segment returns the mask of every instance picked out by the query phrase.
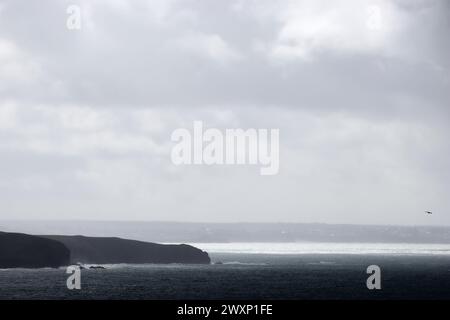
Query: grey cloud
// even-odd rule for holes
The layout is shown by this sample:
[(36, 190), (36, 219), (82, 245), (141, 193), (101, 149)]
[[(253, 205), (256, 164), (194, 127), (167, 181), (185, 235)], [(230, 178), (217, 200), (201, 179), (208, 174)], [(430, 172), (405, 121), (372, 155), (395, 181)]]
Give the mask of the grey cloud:
[[(448, 98), (448, 68), (449, 42), (444, 34), (449, 19), (446, 2), (434, 1), (434, 5), (425, 8), (409, 6), (408, 11), (415, 19), (391, 46), (399, 46), (400, 56), (386, 56), (379, 52), (336, 54), (331, 50), (318, 53), (314, 60), (308, 63), (299, 59), (286, 62), (273, 60), (267, 52), (254, 49), (257, 40), (270, 46), (274, 43), (281, 26), (275, 14), (261, 22), (257, 15), (234, 9), (237, 3), (221, 2), (213, 6), (205, 2), (182, 3), (176, 2), (169, 7), (163, 18), (155, 19), (141, 2), (123, 8), (103, 3), (95, 5), (80, 1), (81, 8), (86, 7), (86, 15), (83, 29), (78, 33), (65, 30), (65, 2), (45, 2), (37, 4), (13, 0), (4, 6), (2, 22), (2, 36), (12, 39), (21, 50), (40, 66), (40, 76), (33, 86), (10, 89), (2, 94), (7, 98), (16, 97), (21, 91), (23, 100), (60, 103), (68, 101), (99, 106), (152, 106), (165, 105), (202, 106), (214, 104), (269, 105), (327, 109), (339, 108), (380, 109), (385, 112), (394, 107), (389, 99), (397, 95), (416, 95), (441, 106)], [(222, 64), (178, 45), (184, 40), (198, 46), (194, 38), (215, 37), (228, 46), (227, 50), (242, 58)], [(404, 3), (397, 9), (404, 12)], [(14, 19), (19, 14), (26, 17)], [(396, 47), (388, 49), (396, 53)], [(378, 107), (371, 105), (375, 100)], [(200, 47), (198, 52), (206, 50)]]
[[(410, 214), (427, 209), (447, 212), (450, 208), (448, 199), (450, 151), (447, 143), (450, 93), (450, 41), (448, 37), (450, 14), (448, 1), (350, 1), (324, 5), (322, 1), (98, 1), (15, 1), (1, 1), (0, 10), (0, 154), (2, 167), (0, 188), (7, 199), (0, 204), (0, 211), (11, 217), (77, 218), (210, 221), (297, 221), (426, 224), (429, 218)], [(281, 174), (270, 178), (261, 178), (254, 167), (174, 167), (169, 160), (171, 131), (179, 127), (190, 127), (195, 119), (222, 129), (230, 127), (281, 128)], [(385, 33), (375, 34), (365, 29), (364, 8), (377, 3), (386, 15)], [(70, 31), (65, 28), (68, 4), (79, 4), (82, 10), (82, 31)], [(306, 13), (313, 21), (328, 21), (328, 12), (333, 13), (333, 28), (312, 25), (310, 33), (303, 32), (307, 26), (296, 21)], [(436, 223), (450, 223), (450, 216), (443, 214)]]

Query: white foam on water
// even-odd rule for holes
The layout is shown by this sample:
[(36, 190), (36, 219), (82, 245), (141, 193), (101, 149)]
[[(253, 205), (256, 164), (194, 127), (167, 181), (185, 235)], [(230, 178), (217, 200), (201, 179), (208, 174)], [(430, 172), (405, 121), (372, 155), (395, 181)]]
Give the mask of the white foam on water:
[(210, 253), (226, 253), (265, 254), (356, 254), (378, 254), (417, 255), (450, 255), (450, 244), (416, 244), (394, 243), (321, 243), (299, 242), (297, 243), (191, 243), (191, 245), (201, 249)]
[(267, 265), (267, 263), (257, 263), (243, 262), (235, 261), (231, 261), (229, 262), (223, 262), (223, 265), (245, 265), (256, 266), (260, 266)]

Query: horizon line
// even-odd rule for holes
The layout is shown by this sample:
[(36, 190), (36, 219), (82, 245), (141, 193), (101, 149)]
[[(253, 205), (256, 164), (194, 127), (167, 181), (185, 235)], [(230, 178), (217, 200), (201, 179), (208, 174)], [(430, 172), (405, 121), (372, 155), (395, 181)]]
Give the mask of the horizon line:
[(49, 218), (39, 219), (34, 218), (32, 219), (0, 219), (0, 223), (3, 222), (68, 222), (107, 223), (154, 223), (177, 224), (214, 224), (225, 225), (242, 224), (277, 225), (301, 225), (299, 224), (308, 225), (325, 225), (348, 226), (394, 227), (436, 227), (441, 228), (450, 227), (450, 224), (446, 225), (428, 224), (381, 224), (345, 223), (314, 222), (293, 222), (271, 221), (258, 222), (246, 221), (225, 222), (189, 221), (154, 220), (121, 220), (115, 219), (111, 220), (87, 219), (47, 219)]

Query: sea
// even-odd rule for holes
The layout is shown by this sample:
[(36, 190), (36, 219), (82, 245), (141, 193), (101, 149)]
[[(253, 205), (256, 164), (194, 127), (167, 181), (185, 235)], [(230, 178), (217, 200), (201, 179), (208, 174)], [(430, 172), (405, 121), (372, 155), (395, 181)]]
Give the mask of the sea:
[[(379, 300), (450, 299), (450, 244), (390, 244), (340, 243), (191, 243), (211, 254), (212, 265), (168, 264), (164, 265), (152, 264), (132, 265), (128, 264), (102, 265), (107, 269), (82, 269), (81, 274), (81, 289), (69, 290), (66, 283), (69, 276), (65, 268), (53, 269), (0, 269), (0, 299), (49, 299), (53, 300), (82, 299), (108, 300), (113, 299), (151, 300), (158, 299), (180, 299), (184, 300), (211, 299), (323, 300)], [(380, 267), (380, 289), (369, 290), (367, 286), (368, 273), (367, 268), (373, 265)]]

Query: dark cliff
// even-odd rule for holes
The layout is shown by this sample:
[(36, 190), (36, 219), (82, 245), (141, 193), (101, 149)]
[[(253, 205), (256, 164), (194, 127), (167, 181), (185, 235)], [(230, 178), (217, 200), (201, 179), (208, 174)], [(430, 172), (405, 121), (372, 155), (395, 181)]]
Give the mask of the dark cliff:
[(0, 268), (19, 268), (17, 267), (28, 268), (59, 267), (70, 264), (70, 252), (68, 248), (58, 241), (30, 235), (17, 233), (8, 233), (0, 232)]
[(42, 236), (44, 237), (61, 242), (71, 251), (71, 263), (93, 263), (97, 264), (120, 263), (178, 263), (209, 264), (210, 259), (207, 253), (189, 245), (167, 245), (117, 238), (114, 237), (110, 238), (75, 236)]

